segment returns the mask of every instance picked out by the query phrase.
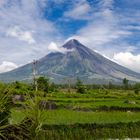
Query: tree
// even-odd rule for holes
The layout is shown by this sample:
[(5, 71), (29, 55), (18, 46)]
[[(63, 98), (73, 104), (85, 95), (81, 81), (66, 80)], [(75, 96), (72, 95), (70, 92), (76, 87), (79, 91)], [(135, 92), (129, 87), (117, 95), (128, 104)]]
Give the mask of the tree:
[(108, 87), (109, 89), (113, 89), (113, 85), (112, 82), (109, 82)]
[(78, 93), (83, 93), (81, 94), (85, 93), (85, 87), (79, 78), (77, 78), (76, 87)]
[(49, 79), (48, 79), (44, 77), (39, 77), (37, 80), (38, 91), (39, 90), (44, 91), (48, 93), (49, 91)]
[(128, 89), (128, 86), (129, 80), (125, 78), (123, 80), (123, 84), (125, 89)]

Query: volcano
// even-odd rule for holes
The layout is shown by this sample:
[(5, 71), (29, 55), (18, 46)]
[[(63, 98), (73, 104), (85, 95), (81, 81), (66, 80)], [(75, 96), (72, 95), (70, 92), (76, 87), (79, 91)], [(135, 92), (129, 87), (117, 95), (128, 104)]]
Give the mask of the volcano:
[[(140, 74), (126, 68), (108, 59), (96, 52), (90, 49), (79, 42), (78, 40), (72, 39), (65, 43), (62, 47), (62, 48), (67, 51), (60, 53), (62, 52), (56, 52), (50, 53), (45, 56), (37, 61), (37, 64), (36, 69), (39, 77), (40, 76), (45, 76), (49, 78), (52, 81), (56, 83), (66, 83), (67, 79), (71, 79), (71, 81), (76, 81), (77, 77), (81, 79), (84, 83), (98, 83), (117, 82), (121, 82), (123, 78), (127, 78), (131, 81), (135, 81), (139, 82), (140, 80)], [(3, 81), (9, 82), (14, 81), (30, 81), (32, 78), (32, 69), (33, 65), (34, 64), (30, 63), (23, 66), (13, 70), (12, 71), (0, 74), (0, 80)]]

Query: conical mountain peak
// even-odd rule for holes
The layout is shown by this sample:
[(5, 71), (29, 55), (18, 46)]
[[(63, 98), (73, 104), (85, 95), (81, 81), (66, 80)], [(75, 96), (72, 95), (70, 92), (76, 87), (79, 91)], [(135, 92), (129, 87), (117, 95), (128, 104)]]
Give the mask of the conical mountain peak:
[[(54, 82), (61, 84), (67, 82), (65, 81), (66, 77), (79, 77), (87, 83), (91, 83), (91, 84), (95, 82), (102, 83), (108, 83), (111, 79), (115, 82), (122, 82), (122, 79), (125, 78), (130, 79), (128, 80), (140, 82), (140, 74), (132, 71), (111, 61), (99, 54), (90, 49), (84, 45), (81, 44), (78, 40), (74, 39), (67, 41), (64, 45), (63, 44), (64, 50), (69, 53), (51, 53), (48, 55), (42, 58), (38, 61), (37, 66), (38, 75), (43, 75), (49, 77)], [(27, 81), (31, 80), (32, 74), (32, 65), (31, 63), (29, 64), (21, 67), (14, 70), (10, 72), (0, 74), (0, 80), (6, 81), (10, 81), (27, 80)]]
[(73, 39), (69, 40), (66, 44), (79, 44), (80, 42), (79, 41), (75, 39)]
[(83, 46), (79, 41), (75, 39), (72, 39), (70, 40), (63, 45), (64, 48), (68, 49), (72, 49), (77, 48), (81, 46)]

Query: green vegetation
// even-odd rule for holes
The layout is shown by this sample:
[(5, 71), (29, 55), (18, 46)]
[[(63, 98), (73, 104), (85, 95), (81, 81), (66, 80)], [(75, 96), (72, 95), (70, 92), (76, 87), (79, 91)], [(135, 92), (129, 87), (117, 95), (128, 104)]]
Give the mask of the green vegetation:
[[(128, 84), (127, 79), (123, 81), (123, 85), (114, 85), (110, 83), (107, 85), (85, 85), (78, 79), (76, 85), (56, 85), (53, 83), (51, 84), (47, 78), (41, 77), (37, 79), (38, 87), (38, 91), (35, 90), (33, 85), (19, 82), (10, 83), (8, 84), (0, 83), (0, 139), (5, 140), (9, 139), (14, 140), (53, 140), (57, 139), (64, 140), (68, 140), (75, 139), (80, 140), (85, 139), (85, 140), (113, 138), (140, 138), (140, 93), (139, 95), (140, 84), (139, 83), (132, 85)], [(70, 92), (67, 91), (71, 86)]]
[[(81, 124), (95, 124), (93, 123), (102, 124), (118, 123), (121, 122), (126, 123), (131, 122), (135, 122), (140, 121), (140, 112), (122, 112), (118, 111), (104, 112), (105, 111), (98, 112), (94, 112), (78, 111), (74, 111), (63, 109), (64, 110), (60, 109), (62, 110), (55, 110), (43, 111), (43, 115), (45, 116), (45, 120), (42, 122), (43, 124), (58, 125), (66, 125), (78, 123)], [(21, 112), (13, 110), (12, 115), (11, 119), (12, 119), (14, 123), (18, 123), (23, 120), (24, 117), (26, 117), (25, 114), (23, 114), (22, 110)], [(21, 116), (17, 118), (17, 117), (15, 119), (15, 115), (16, 116)]]
[(85, 91), (85, 87), (81, 81), (79, 80), (81, 79), (77, 79), (76, 86), (78, 94), (79, 93), (85, 94), (83, 93), (87, 92)]
[(49, 79), (47, 79), (43, 77), (39, 77), (37, 80), (37, 82), (38, 90), (43, 91), (47, 93), (49, 92)]
[(128, 86), (129, 80), (125, 78), (123, 80), (124, 89), (128, 89), (128, 88), (129, 84)]

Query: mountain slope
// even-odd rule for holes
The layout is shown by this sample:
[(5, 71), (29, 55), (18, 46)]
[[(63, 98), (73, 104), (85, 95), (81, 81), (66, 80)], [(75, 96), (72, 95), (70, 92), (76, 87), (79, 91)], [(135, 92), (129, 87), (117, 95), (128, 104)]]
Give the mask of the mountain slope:
[[(78, 77), (82, 79), (87, 83), (98, 82), (98, 83), (102, 83), (113, 80), (117, 82), (121, 80), (122, 78), (126, 78), (132, 81), (140, 81), (140, 74), (132, 71), (111, 61), (97, 53), (86, 47), (79, 42), (77, 40), (73, 39), (64, 44), (65, 45), (61, 46), (67, 50), (65, 53), (55, 52), (57, 53), (51, 53), (42, 58), (38, 60), (37, 65), (37, 69), (38, 75), (42, 75), (50, 77), (51, 80), (58, 83), (63, 82), (64, 82), (69, 78), (74, 80)], [(24, 66), (14, 70), (6, 73), (0, 74), (0, 80), (8, 81), (19, 80), (30, 80), (32, 77), (32, 65), (31, 63)]]

